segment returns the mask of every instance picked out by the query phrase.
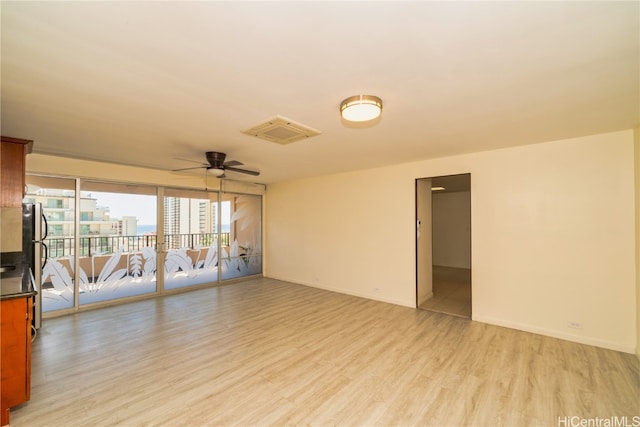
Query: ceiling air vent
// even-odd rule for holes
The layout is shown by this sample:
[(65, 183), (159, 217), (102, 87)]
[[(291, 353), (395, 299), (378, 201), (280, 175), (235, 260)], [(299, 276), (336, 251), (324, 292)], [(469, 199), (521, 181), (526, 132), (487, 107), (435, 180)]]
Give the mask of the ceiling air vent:
[(242, 133), (264, 139), (273, 142), (285, 145), (307, 138), (321, 134), (321, 132), (317, 130), (293, 121), (285, 117), (280, 116), (276, 116), (266, 121), (258, 124), (250, 128), (243, 130)]

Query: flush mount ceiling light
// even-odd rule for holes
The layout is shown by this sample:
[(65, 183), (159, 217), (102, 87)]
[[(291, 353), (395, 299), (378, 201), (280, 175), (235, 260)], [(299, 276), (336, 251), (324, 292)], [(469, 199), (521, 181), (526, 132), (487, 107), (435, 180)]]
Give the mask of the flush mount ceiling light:
[(370, 95), (356, 95), (343, 100), (340, 106), (340, 110), (342, 118), (348, 121), (359, 122), (370, 121), (380, 116), (382, 108), (382, 100), (378, 97)]

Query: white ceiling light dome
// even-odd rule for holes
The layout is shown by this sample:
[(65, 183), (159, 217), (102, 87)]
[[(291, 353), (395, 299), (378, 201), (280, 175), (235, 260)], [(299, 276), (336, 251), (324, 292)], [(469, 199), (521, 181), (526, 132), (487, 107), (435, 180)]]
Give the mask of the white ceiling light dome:
[(219, 177), (223, 175), (224, 175), (224, 169), (218, 168), (210, 167), (208, 168), (207, 169), (207, 173), (212, 176)]
[(342, 118), (348, 121), (359, 122), (369, 121), (375, 119), (380, 116), (382, 109), (382, 101), (379, 97), (371, 95), (357, 95), (348, 98), (342, 101), (340, 107), (340, 111)]

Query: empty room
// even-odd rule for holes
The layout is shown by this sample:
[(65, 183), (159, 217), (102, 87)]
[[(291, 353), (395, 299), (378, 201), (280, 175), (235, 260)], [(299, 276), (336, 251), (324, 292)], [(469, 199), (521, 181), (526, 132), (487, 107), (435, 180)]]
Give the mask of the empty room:
[[(419, 426), (525, 426), (640, 425), (640, 2), (60, 2), (1, 2), (1, 198), (1, 424), (13, 426)], [(441, 281), (443, 273), (464, 275), (464, 289), (456, 294)]]

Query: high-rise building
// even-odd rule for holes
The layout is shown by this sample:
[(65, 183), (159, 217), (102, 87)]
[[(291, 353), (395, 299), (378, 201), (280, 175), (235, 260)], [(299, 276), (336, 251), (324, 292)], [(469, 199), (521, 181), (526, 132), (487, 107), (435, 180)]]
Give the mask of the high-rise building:
[(133, 236), (137, 235), (137, 225), (138, 219), (134, 216), (123, 216), (118, 222), (119, 227), (118, 234), (124, 236)]
[[(217, 232), (217, 203), (213, 203), (208, 200), (174, 197), (165, 197), (164, 231), (165, 237), (168, 247), (174, 249), (182, 247), (192, 247), (198, 245), (206, 245), (210, 244), (212, 240), (204, 236)], [(191, 239), (190, 236), (200, 236), (196, 239)]]

